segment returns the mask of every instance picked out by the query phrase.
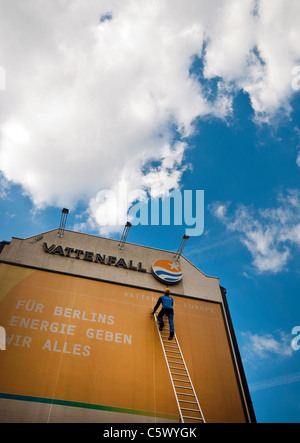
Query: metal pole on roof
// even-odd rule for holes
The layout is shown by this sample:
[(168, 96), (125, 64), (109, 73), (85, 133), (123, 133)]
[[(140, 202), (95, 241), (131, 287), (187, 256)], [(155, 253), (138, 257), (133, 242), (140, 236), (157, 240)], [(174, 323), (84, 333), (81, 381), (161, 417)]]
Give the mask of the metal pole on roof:
[(118, 245), (118, 249), (121, 250), (123, 250), (126, 242), (129, 231), (132, 225), (130, 222), (127, 222), (125, 226), (122, 234), (121, 239)]
[(63, 208), (62, 211), (60, 223), (59, 230), (57, 236), (59, 237), (63, 237), (66, 224), (67, 218), (69, 211), (67, 208)]
[(181, 255), (189, 237), (188, 235), (184, 235), (182, 239), (178, 249), (174, 257), (174, 260), (177, 261), (178, 261)]

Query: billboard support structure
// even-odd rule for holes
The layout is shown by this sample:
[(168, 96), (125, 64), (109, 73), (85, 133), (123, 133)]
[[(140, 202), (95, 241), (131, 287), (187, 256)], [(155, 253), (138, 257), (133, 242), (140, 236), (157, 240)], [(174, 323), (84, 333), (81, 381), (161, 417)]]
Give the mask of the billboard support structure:
[(178, 262), (181, 255), (189, 237), (188, 235), (184, 235), (182, 239), (178, 249), (174, 257), (174, 260)]
[(67, 208), (63, 208), (62, 211), (60, 223), (59, 230), (57, 236), (62, 238), (64, 236), (64, 232), (66, 224), (68, 213), (69, 215), (69, 210)]
[(127, 241), (127, 237), (129, 233), (129, 231), (132, 225), (130, 222), (127, 222), (125, 226), (122, 234), (121, 239), (118, 245), (118, 249), (121, 250), (123, 250), (126, 242)]

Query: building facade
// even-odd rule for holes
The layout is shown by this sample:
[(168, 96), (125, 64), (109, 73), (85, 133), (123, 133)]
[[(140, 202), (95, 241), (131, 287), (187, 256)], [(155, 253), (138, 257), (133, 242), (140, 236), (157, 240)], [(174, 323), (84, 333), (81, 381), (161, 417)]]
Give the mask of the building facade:
[(226, 299), (226, 291), (220, 286), (217, 278), (207, 276), (182, 256), (174, 262), (174, 253), (128, 243), (121, 250), (118, 241), (65, 230), (62, 237), (57, 229), (26, 239), (12, 238), (12, 242), (2, 242), (0, 249), (0, 325), (6, 332), (6, 348), (0, 352), (0, 421), (5, 422), (93, 422), (116, 423), (120, 422), (173, 423), (178, 422), (178, 409), (155, 322), (151, 312), (158, 298), (168, 285), (175, 302), (175, 331), (207, 423), (255, 422), (255, 417), (237, 345)]

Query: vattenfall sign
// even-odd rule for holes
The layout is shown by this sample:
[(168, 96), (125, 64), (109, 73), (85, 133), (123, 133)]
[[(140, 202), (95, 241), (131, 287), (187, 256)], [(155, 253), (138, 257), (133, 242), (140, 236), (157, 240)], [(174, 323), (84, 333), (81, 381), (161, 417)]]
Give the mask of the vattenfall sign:
[(54, 255), (58, 255), (66, 257), (78, 259), (82, 259), (86, 261), (108, 265), (113, 265), (117, 267), (121, 267), (126, 269), (138, 271), (143, 272), (148, 272), (143, 267), (142, 262), (138, 262), (136, 267), (134, 264), (133, 260), (129, 260), (126, 262), (124, 258), (118, 258), (114, 256), (108, 256), (97, 253), (92, 252), (79, 249), (75, 249), (71, 247), (65, 247), (64, 250), (62, 246), (53, 244), (49, 247), (44, 241), (43, 246), (45, 252)]
[[(123, 258), (118, 258), (114, 256), (102, 254), (73, 248), (68, 246), (64, 248), (60, 245), (53, 244), (50, 246), (44, 241), (43, 246), (45, 252), (53, 255), (57, 255), (65, 257), (97, 263), (108, 265), (112, 265), (126, 269), (142, 272), (148, 272), (143, 266), (142, 262), (135, 263), (133, 260), (126, 260)], [(152, 274), (159, 282), (170, 284), (177, 284), (182, 278), (182, 270), (178, 265), (169, 260), (160, 259), (155, 261), (152, 265)]]

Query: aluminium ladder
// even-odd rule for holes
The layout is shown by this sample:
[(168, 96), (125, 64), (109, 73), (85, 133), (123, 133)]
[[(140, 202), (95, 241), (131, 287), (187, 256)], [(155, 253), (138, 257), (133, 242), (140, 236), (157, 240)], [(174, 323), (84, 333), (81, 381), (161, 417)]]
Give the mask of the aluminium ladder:
[(180, 416), (180, 423), (206, 423), (193, 385), (176, 335), (175, 333), (173, 340), (168, 340), (169, 334), (169, 329), (167, 329), (168, 323), (164, 320), (165, 326), (162, 331), (159, 331), (159, 324), (157, 320), (157, 313), (154, 316), (157, 329), (164, 354), (173, 389), (175, 396)]

